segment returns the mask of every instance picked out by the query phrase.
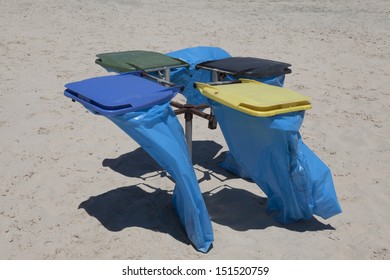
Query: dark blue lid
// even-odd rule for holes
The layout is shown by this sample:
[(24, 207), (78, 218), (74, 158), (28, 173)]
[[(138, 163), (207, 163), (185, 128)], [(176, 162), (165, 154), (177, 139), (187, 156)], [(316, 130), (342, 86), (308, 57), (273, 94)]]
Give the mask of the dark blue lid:
[(65, 85), (66, 89), (64, 95), (79, 102), (89, 109), (103, 115), (118, 115), (133, 111), (151, 107), (158, 104), (171, 100), (179, 91), (178, 87), (167, 88), (161, 85), (141, 77), (139, 73), (127, 73), (118, 75), (98, 77), (71, 83)]

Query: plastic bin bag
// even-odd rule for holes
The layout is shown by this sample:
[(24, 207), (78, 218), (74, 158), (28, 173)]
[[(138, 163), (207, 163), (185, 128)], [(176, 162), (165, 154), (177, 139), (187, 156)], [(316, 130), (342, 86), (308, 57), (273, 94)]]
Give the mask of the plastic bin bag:
[(187, 149), (182, 128), (169, 103), (160, 105), (156, 105), (149, 109), (125, 114), (117, 116), (108, 117), (150, 154), (159, 164), (163, 168), (173, 177), (176, 183), (175, 189), (173, 195), (173, 204), (177, 211), (181, 222), (184, 226), (190, 240), (199, 251), (204, 252), (208, 251), (213, 241), (213, 231), (206, 207), (198, 185), (194, 170)]
[(288, 224), (303, 219), (311, 219), (314, 214), (326, 219), (341, 212), (335, 191), (330, 170), (303, 142), (299, 133), (299, 129), (303, 121), (305, 111), (278, 115), (271, 117), (255, 117), (230, 108), (214, 101), (209, 100), (230, 150), (225, 161), (222, 163), (222, 167), (244, 178), (248, 178), (255, 182), (264, 192), (268, 198), (268, 210), (276, 216), (277, 221), (283, 224)]
[(200, 94), (199, 90), (192, 87), (195, 82), (212, 82), (212, 77), (211, 72), (207, 70), (196, 69), (196, 65), (203, 62), (230, 57), (230, 55), (225, 51), (216, 47), (211, 47), (201, 46), (199, 47), (194, 47), (180, 50), (165, 54), (171, 57), (179, 59), (189, 64), (189, 68), (179, 68), (171, 71), (170, 81), (175, 84), (184, 86), (182, 93), (187, 98), (187, 103), (195, 105), (203, 104), (207, 103), (207, 99)]

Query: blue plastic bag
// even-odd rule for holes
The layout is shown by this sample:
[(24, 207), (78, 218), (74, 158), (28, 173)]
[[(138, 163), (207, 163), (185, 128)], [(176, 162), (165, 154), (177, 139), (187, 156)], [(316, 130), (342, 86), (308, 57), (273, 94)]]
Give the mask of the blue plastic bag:
[(226, 58), (231, 56), (225, 51), (216, 47), (199, 46), (199, 47), (188, 48), (165, 54), (167, 55), (179, 59), (188, 63), (190, 68), (178, 68), (171, 71), (170, 81), (176, 84), (184, 86), (184, 89), (181, 93), (186, 97), (187, 103), (195, 105), (205, 104), (208, 100), (196, 89), (192, 87), (195, 82), (211, 82), (212, 78), (211, 71), (200, 69), (196, 69), (196, 65), (197, 65), (203, 62)]
[[(220, 164), (221, 167), (238, 176), (245, 179), (250, 179), (250, 177), (244, 169), (238, 164), (237, 164), (229, 151), (227, 151), (225, 157), (224, 161)], [(281, 76), (262, 78), (258, 78), (254, 80), (270, 85), (272, 85), (282, 87), (283, 87), (285, 79), (285, 75), (279, 75)], [(227, 75), (225, 79), (227, 81), (232, 81), (237, 80), (236, 78), (230, 75)]]
[(198, 184), (187, 149), (182, 128), (169, 103), (160, 105), (156, 105), (147, 110), (132, 112), (117, 116), (109, 116), (109, 118), (149, 153), (159, 164), (163, 168), (173, 177), (176, 183), (173, 198), (173, 204), (185, 229), (190, 240), (199, 251), (204, 252), (208, 251), (214, 239), (212, 227), (204, 201), (201, 193)]
[(177, 87), (167, 88), (141, 77), (140, 73), (126, 73), (119, 75), (98, 77), (67, 84), (64, 94), (71, 99), (79, 102), (87, 108), (92, 113), (104, 115), (116, 124), (150, 154), (174, 179), (176, 184), (173, 196), (173, 203), (190, 240), (199, 251), (207, 252), (213, 241), (213, 231), (208, 214), (187, 149), (182, 128), (169, 103), (178, 91)]
[(244, 178), (248, 178), (255, 182), (264, 192), (268, 198), (268, 210), (276, 215), (277, 221), (283, 224), (291, 223), (303, 219), (311, 219), (314, 214), (324, 218), (328, 218), (341, 212), (335, 191), (330, 171), (326, 165), (303, 143), (298, 130), (303, 122), (304, 112), (284, 114), (266, 118), (251, 116), (228, 107), (214, 101), (209, 100), (230, 150), (225, 161), (220, 166)]
[[(245, 77), (246, 76), (242, 77), (242, 78), (255, 80), (269, 85), (275, 85), (273, 86), (283, 87), (285, 79), (285, 75), (284, 74), (282, 75), (273, 77), (259, 78)], [(225, 81), (234, 81), (238, 79), (234, 76), (228, 75), (227, 74), (224, 80)]]

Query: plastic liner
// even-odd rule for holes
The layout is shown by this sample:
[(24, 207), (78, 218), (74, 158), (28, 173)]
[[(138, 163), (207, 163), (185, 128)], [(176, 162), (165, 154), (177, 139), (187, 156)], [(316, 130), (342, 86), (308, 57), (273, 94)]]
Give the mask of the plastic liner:
[(276, 220), (284, 225), (303, 219), (311, 219), (314, 214), (326, 219), (342, 212), (335, 191), (330, 170), (303, 142), (299, 133), (299, 129), (303, 121), (304, 112), (289, 113), (266, 118), (251, 116), (227, 107), (209, 99), (209, 103), (213, 109), (230, 151), (221, 166), (241, 177), (251, 179), (264, 191), (268, 198), (268, 210), (275, 215)]
[(182, 128), (169, 103), (160, 105), (156, 105), (148, 110), (127, 113), (123, 115), (108, 117), (151, 155), (161, 167), (165, 169), (174, 179), (176, 183), (173, 195), (173, 204), (177, 211), (181, 222), (184, 226), (190, 240), (199, 251), (204, 252), (208, 251), (213, 241), (213, 232), (211, 223), (193, 168), (187, 149)]
[[(236, 163), (233, 157), (231, 156), (230, 151), (227, 151), (225, 157), (224, 161), (220, 164), (221, 167), (242, 178), (246, 179), (250, 179), (249, 175), (247, 173), (240, 165)], [(256, 80), (263, 83), (276, 86), (283, 87), (285, 79), (285, 75), (280, 75), (280, 76), (264, 78), (258, 78), (254, 80)], [(226, 80), (237, 80), (236, 78), (232, 76), (228, 76)]]
[(214, 47), (199, 46), (199, 47), (188, 48), (165, 54), (171, 57), (179, 59), (189, 64), (188, 68), (183, 67), (172, 70), (170, 79), (172, 83), (184, 86), (184, 90), (182, 90), (182, 94), (186, 97), (187, 103), (195, 105), (203, 104), (207, 102), (207, 99), (200, 94), (199, 90), (192, 87), (195, 82), (212, 82), (212, 77), (211, 72), (207, 70), (197, 69), (195, 68), (199, 63), (226, 58), (231, 56), (227, 52), (220, 48)]
[(116, 124), (150, 154), (174, 179), (176, 183), (173, 195), (173, 204), (186, 231), (189, 239), (200, 252), (207, 252), (213, 241), (213, 231), (208, 214), (187, 149), (182, 128), (175, 114), (169, 104), (170, 100), (177, 92), (178, 88), (167, 88), (142, 78), (136, 73), (94, 78), (67, 84), (64, 95), (84, 105), (90, 112), (106, 116)]
[[(252, 80), (254, 80), (270, 85), (272, 85), (282, 87), (284, 86), (285, 77), (284, 73), (283, 75), (273, 77), (263, 78), (256, 78)], [(237, 80), (237, 78), (233, 76), (229, 75), (227, 75), (224, 80), (225, 81), (233, 81)], [(248, 77), (244, 76), (243, 78), (251, 79), (251, 77)]]

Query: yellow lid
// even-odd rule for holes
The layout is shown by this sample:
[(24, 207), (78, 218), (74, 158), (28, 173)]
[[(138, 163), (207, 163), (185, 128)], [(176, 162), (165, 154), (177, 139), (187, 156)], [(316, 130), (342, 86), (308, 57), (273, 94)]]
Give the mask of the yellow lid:
[(202, 83), (196, 83), (202, 94), (207, 97), (231, 108), (241, 111), (250, 115), (264, 117), (280, 114), (310, 109), (313, 106), (308, 102), (312, 98), (300, 94), (289, 89), (275, 86), (272, 86), (252, 80), (246, 79), (240, 79), (241, 83), (237, 83), (221, 85), (210, 85)]

